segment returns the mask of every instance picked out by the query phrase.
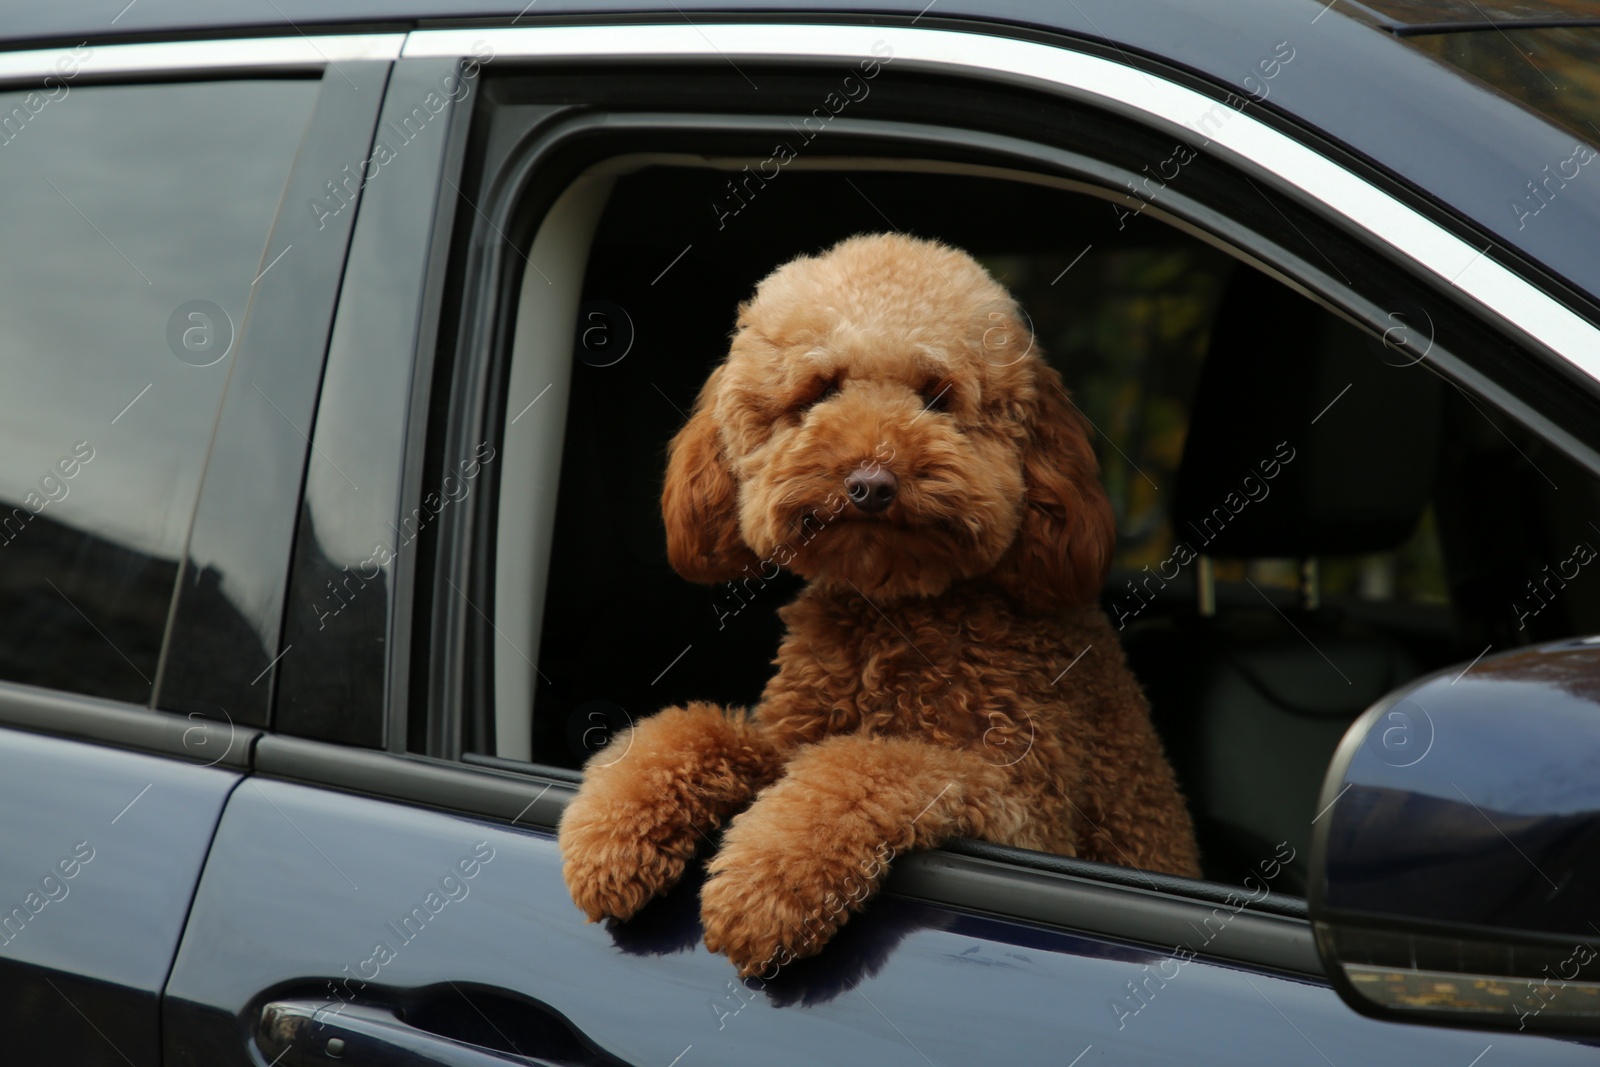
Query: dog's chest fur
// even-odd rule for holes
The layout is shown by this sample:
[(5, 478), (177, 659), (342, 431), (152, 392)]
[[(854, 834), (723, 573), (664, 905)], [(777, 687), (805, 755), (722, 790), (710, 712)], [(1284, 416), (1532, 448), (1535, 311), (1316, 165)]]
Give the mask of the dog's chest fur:
[(1037, 710), (1042, 704), (1060, 707), (1064, 693), (1051, 683), (1087, 642), (1074, 637), (1084, 628), (1076, 617), (1023, 616), (993, 590), (959, 586), (936, 598), (910, 598), (879, 605), (852, 590), (842, 594), (808, 589), (780, 612), (788, 630), (777, 661), (781, 667), (763, 696), (762, 719), (782, 746), (806, 744), (834, 734), (863, 732), (883, 736), (920, 736), (958, 747), (1002, 745), (1038, 731)]

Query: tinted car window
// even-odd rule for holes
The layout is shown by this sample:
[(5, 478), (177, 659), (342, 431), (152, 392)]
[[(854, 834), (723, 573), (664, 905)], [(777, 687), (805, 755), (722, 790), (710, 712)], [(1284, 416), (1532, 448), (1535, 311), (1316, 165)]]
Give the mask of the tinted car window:
[(0, 93), (0, 248), (0, 473), (0, 678), (137, 702), (147, 701), (210, 436), (253, 281), (266, 267), (266, 241), (301, 133), (309, 118), (318, 83), (297, 80), (102, 87), (72, 87), (70, 52), (60, 77), (41, 90)]

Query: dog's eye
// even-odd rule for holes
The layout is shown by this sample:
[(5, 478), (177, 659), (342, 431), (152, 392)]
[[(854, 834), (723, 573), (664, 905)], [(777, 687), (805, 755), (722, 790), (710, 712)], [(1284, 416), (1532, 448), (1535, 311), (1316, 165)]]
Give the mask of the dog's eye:
[(926, 410), (938, 412), (948, 412), (954, 382), (942, 381), (931, 384), (920, 391)]

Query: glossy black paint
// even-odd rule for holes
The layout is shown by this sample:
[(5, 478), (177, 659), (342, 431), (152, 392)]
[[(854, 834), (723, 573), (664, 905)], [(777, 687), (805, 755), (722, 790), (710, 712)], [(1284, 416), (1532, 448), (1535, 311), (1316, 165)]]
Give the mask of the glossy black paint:
[[(1353, 1016), (1325, 986), (1195, 959), (1180, 963), (1172, 948), (1145, 947), (1006, 921), (891, 897), (881, 899), (816, 960), (794, 967), (762, 990), (740, 985), (726, 962), (700, 945), (695, 877), (626, 926), (586, 924), (563, 890), (555, 841), (548, 835), (256, 777), (236, 791), (225, 812), (173, 973), (165, 1018), (167, 1063), (180, 1067), (253, 1063), (246, 1049), (269, 1002), (320, 1000), (335, 1023), (342, 1003), (406, 1009), (445, 1038), (464, 1039), (465, 1002), (521, 1028), (477, 1036), (507, 1058), (550, 1056), (563, 1031), (591, 1051), (587, 1061), (649, 1065), (748, 1062), (768, 1064), (978, 1062), (1065, 1064), (1089, 1046), (1123, 1064), (1169, 1064), (1209, 1056), (1246, 1064), (1345, 1062), (1468, 1062), (1483, 1049), (1476, 1036), (1389, 1026)], [(1585, 1051), (1543, 1038), (1507, 1038), (1508, 1055), (1546, 1063), (1586, 1063)], [(1216, 918), (1226, 939), (1227, 912)]]
[(111, 29), (70, 9), (7, 4), (6, 34), (18, 43), (103, 38), (113, 32), (159, 34), (205, 27), (215, 32), (284, 32), (284, 25), (401, 28), (433, 20), (482, 17), (522, 26), (629, 15), (668, 21), (746, 15), (793, 18), (881, 17), (933, 26), (980, 22), (1005, 31), (1060, 34), (1109, 44), (1116, 52), (1177, 67), (1231, 92), (1261, 95), (1260, 64), (1281, 41), (1296, 49), (1296, 59), (1271, 85), (1261, 108), (1282, 115), (1402, 180), (1423, 202), (1444, 204), (1504, 247), (1515, 250), (1595, 299), (1600, 293), (1600, 266), (1590, 254), (1588, 237), (1600, 222), (1600, 182), (1571, 182), (1535, 221), (1519, 229), (1512, 199), (1528, 194), (1524, 185), (1572, 154), (1573, 138), (1335, 5), (1308, 0), (1244, 0), (1224, 5), (1195, 0), (1092, 0), (1064, 5), (1048, 0), (955, 0), (930, 12), (921, 0), (874, 0), (870, 3), (809, 5), (801, 12), (781, 1), (709, 0), (681, 9), (629, 0), (558, 0), (529, 9), (517, 0), (469, 0), (448, 4), (382, 0), (291, 0), (266, 17), (253, 0), (229, 0), (219, 4), (137, 5)]
[(1456, 924), (1505, 933), (1593, 938), (1600, 875), (1600, 642), (1581, 638), (1485, 659), (1461, 675), (1440, 675), (1397, 694), (1355, 728), (1328, 776), (1338, 798), (1327, 816), (1319, 897), (1314, 898), (1313, 915), (1363, 917), (1393, 923)]
[(359, 166), (367, 157), (390, 64), (376, 61), (333, 65), (324, 74), (321, 92), (291, 173), (246, 314), (206, 467), (168, 631), (154, 705), (161, 708), (215, 714), (220, 707), (233, 722), (266, 727), (275, 680), (270, 668), (279, 660), (284, 591), (322, 369), (359, 194)]
[[(1592, 1004), (1597, 998), (1594, 910), (1600, 867), (1600, 790), (1593, 773), (1600, 732), (1600, 639), (1582, 637), (1516, 651), (1422, 680), (1385, 698), (1352, 727), (1331, 764), (1322, 797), (1326, 817), (1314, 844), (1310, 907), (1320, 954), (1336, 991), (1354, 1009), (1375, 1018), (1521, 1032), (1600, 1034)], [(1532, 599), (1512, 607), (1526, 617), (1548, 605), (1529, 582)], [(1551, 595), (1567, 577), (1564, 565), (1542, 587)]]
[[(228, 794), (240, 778), (237, 772), (0, 728), (0, 856), (0, 1018), (6, 1025), (5, 1062), (156, 1067), (160, 1062), (158, 1003), (212, 835)], [(149, 715), (137, 707), (122, 705), (123, 715)]]
[[(456, 195), (439, 179), (453, 121), (476, 100), (476, 78), (462, 79), (454, 60), (403, 60), (396, 64), (373, 146), (374, 170), (363, 196), (318, 405), (314, 453), (328, 460), (309, 465), (286, 613), (284, 644), (296, 648), (279, 669), (276, 726), (289, 734), (380, 747), (388, 740), (403, 750), (406, 695), (404, 670), (392, 685), (389, 670), (409, 661), (409, 583), (418, 537), (442, 506), (456, 505), (472, 487), (453, 477), (449, 487), (432, 486), (424, 501), (408, 501), (404, 474), (413, 436), (422, 433), (411, 413), (427, 403), (435, 338), (441, 256), (429, 257), (435, 234), (447, 234)], [(441, 216), (426, 208), (442, 188)]]
[[(1306, 923), (1305, 900), (1276, 891), (1241, 894), (1238, 886), (1204, 882), (976, 841), (953, 841), (937, 853), (906, 856), (896, 863), (890, 890), (903, 896), (1035, 923), (1092, 929), (1110, 937), (1150, 944), (1179, 944), (1192, 939), (1219, 906), (1230, 911), (1227, 939), (1206, 941), (1207, 955), (1267, 970), (1320, 978), (1323, 970)], [(522, 762), (468, 754), (461, 762), (356, 750), (281, 736), (265, 736), (253, 748), (252, 767), (265, 776), (448, 811), (491, 822), (553, 831), (581, 776)], [(1281, 866), (1262, 861), (1257, 872), (1280, 890)]]

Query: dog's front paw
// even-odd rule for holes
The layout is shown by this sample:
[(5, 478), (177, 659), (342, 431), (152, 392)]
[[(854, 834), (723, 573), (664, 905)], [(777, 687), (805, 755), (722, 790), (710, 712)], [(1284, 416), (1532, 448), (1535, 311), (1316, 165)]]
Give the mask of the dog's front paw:
[(627, 817), (580, 793), (569, 805), (560, 823), (559, 842), (563, 858), (562, 876), (576, 904), (593, 922), (607, 917), (623, 920), (633, 917), (652, 897), (664, 892), (679, 880), (696, 849), (696, 836), (692, 826), (672, 813), (629, 812)]
[(777, 968), (795, 959), (815, 953), (837, 927), (805, 894), (778, 880), (756, 876), (745, 870), (725, 869), (707, 882), (701, 892), (701, 914), (705, 943), (711, 951), (725, 954), (743, 977), (759, 975), (770, 979)]
[(788, 962), (816, 954), (876, 887), (877, 879), (864, 870), (856, 877), (837, 877), (827, 872), (814, 854), (790, 853), (748, 845), (731, 832), (722, 849), (709, 866), (712, 876), (701, 890), (701, 917), (708, 949), (725, 954), (743, 977), (758, 975), (769, 978)]

